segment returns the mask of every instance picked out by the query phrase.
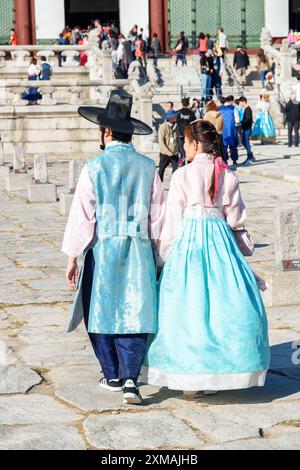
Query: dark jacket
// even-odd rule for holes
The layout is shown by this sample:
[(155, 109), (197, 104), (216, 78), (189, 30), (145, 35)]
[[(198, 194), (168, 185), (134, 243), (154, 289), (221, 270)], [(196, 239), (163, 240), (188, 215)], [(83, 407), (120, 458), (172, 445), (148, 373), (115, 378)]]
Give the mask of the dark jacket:
[(127, 40), (126, 40), (121, 44), (123, 44), (124, 50), (124, 60), (127, 65), (130, 65), (133, 60), (133, 56), (131, 48), (131, 45), (129, 41)]
[(44, 80), (48, 81), (51, 79), (52, 73), (52, 69), (51, 65), (47, 62), (43, 62), (40, 74), (40, 80)]
[(291, 122), (300, 121), (300, 103), (297, 101), (290, 100), (285, 107), (286, 119), (287, 122)]
[(248, 130), (252, 129), (253, 121), (253, 115), (251, 107), (247, 106), (249, 107), (245, 108), (243, 116), (242, 125), (243, 130)]
[(201, 74), (205, 74), (210, 75), (213, 73), (214, 67), (214, 61), (213, 57), (209, 57), (203, 56), (202, 58), (201, 56), (200, 62)]
[(183, 137), (185, 128), (192, 122), (196, 120), (196, 117), (193, 111), (192, 111), (188, 108), (183, 107), (183, 108), (178, 111), (178, 115), (177, 122), (178, 123), (179, 133), (180, 137)]
[(233, 63), (235, 68), (237, 69), (244, 68), (248, 68), (248, 67), (250, 64), (248, 55), (245, 51), (243, 52), (235, 52), (234, 57), (234, 61)]

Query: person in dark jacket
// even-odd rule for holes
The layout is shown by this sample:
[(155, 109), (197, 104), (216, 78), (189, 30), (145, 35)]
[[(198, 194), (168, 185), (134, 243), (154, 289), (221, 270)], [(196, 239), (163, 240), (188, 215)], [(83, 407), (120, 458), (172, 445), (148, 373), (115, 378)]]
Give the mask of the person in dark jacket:
[(296, 99), (295, 93), (292, 93), (290, 99), (285, 108), (285, 112), (288, 129), (288, 146), (292, 148), (293, 140), (293, 130), (295, 135), (295, 147), (298, 147), (299, 143), (299, 132), (300, 110), (300, 103)]
[(251, 140), (253, 121), (253, 113), (251, 108), (248, 104), (247, 100), (244, 96), (239, 99), (239, 106), (244, 110), (243, 117), (241, 122), (242, 128), (242, 143), (247, 151), (247, 159), (245, 163), (248, 164), (256, 160), (251, 149), (250, 138)]
[(189, 98), (183, 98), (182, 101), (182, 107), (178, 112), (177, 122), (178, 126), (179, 134), (179, 151), (180, 154), (184, 159), (185, 162), (184, 140), (184, 132), (187, 126), (191, 123), (196, 120), (196, 117), (194, 113), (189, 107), (190, 102)]
[(42, 56), (41, 59), (41, 69), (39, 77), (40, 80), (44, 80), (48, 81), (51, 80), (52, 72), (52, 68), (45, 56)]
[(250, 64), (249, 57), (246, 51), (240, 46), (238, 46), (236, 51), (234, 55), (234, 60), (233, 64), (237, 72), (240, 77), (242, 82), (244, 82), (246, 77), (246, 72)]

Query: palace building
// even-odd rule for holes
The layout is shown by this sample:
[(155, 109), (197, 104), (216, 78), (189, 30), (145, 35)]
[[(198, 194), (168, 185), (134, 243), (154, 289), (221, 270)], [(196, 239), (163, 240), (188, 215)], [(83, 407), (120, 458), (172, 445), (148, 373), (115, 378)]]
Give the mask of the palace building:
[(114, 22), (119, 25), (122, 32), (126, 34), (135, 23), (150, 33), (157, 32), (160, 38), (163, 50), (167, 51), (173, 47), (180, 31), (184, 31), (189, 38), (191, 46), (195, 46), (197, 37), (201, 31), (209, 33), (214, 37), (218, 26), (222, 26), (228, 35), (230, 48), (234, 48), (241, 43), (249, 49), (258, 48), (262, 26), (267, 26), (274, 38), (286, 37), (289, 29), (300, 30), (300, 0), (83, 0), (0, 0), (0, 41), (3, 45), (8, 42), (10, 28), (16, 28), (19, 44), (53, 43), (65, 25), (73, 26), (78, 25), (85, 27), (93, 20), (98, 18), (104, 23)]

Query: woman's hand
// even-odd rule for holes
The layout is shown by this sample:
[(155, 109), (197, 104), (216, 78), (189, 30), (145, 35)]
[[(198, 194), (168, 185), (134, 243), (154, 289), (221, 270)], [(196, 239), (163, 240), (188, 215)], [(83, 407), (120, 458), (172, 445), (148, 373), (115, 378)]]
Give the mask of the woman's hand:
[(79, 271), (76, 258), (69, 257), (67, 266), (66, 275), (66, 281), (71, 290), (76, 290), (77, 286), (78, 278)]

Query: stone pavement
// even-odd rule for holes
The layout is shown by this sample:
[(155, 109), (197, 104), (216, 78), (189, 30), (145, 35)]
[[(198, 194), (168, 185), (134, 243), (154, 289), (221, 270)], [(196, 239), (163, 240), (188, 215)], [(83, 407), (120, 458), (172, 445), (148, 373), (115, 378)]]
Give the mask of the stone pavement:
[[(0, 256), (1, 278), (0, 311), (0, 449), (300, 449), (300, 363), (300, 357), (293, 343), (300, 339), (300, 306), (273, 307), (268, 309), (272, 350), (272, 363), (265, 388), (220, 393), (214, 396), (204, 396), (201, 392), (194, 397), (186, 397), (181, 393), (144, 385), (141, 390), (145, 400), (143, 407), (129, 407), (122, 404), (120, 394), (112, 394), (98, 388), (99, 370), (83, 328), (71, 334), (65, 333), (73, 294), (66, 288), (64, 277), (66, 259), (60, 248), (66, 219), (59, 215), (58, 204), (28, 204), (26, 192), (7, 193), (0, 181)], [(243, 194), (248, 210), (248, 227), (258, 246), (252, 262), (274, 262), (273, 209), (279, 205), (300, 204), (300, 152), (284, 147), (284, 137), (279, 145), (254, 147), (258, 162), (250, 167), (238, 169)], [(51, 158), (49, 171), (51, 181), (59, 184), (59, 192), (65, 191), (68, 168), (66, 160)], [(292, 155), (290, 159), (282, 159), (283, 155)]]

